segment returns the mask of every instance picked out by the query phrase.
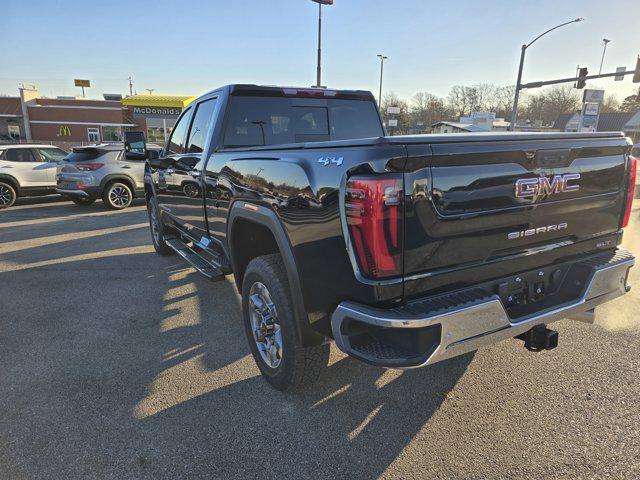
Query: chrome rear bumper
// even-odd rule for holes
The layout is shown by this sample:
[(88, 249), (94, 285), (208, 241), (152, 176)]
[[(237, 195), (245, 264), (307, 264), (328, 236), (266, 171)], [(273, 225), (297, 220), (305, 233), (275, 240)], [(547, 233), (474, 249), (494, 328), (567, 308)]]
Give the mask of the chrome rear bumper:
[[(634, 257), (627, 251), (620, 249), (608, 256), (598, 255), (578, 263), (592, 269), (582, 293), (577, 299), (523, 318), (511, 319), (498, 295), (475, 290), (454, 293), (447, 296), (439, 296), (434, 307), (426, 311), (407, 315), (403, 309), (378, 309), (350, 302), (342, 302), (333, 313), (331, 321), (334, 338), (339, 348), (346, 353), (369, 363), (396, 368), (413, 368), (428, 365), (472, 351), (518, 335), (540, 324), (548, 324), (564, 318), (572, 318), (583, 321), (593, 321), (592, 311), (596, 306), (623, 295), (629, 291), (630, 287), (627, 282), (628, 271), (635, 263)], [(406, 333), (409, 328), (415, 333), (424, 332), (425, 339), (417, 342), (422, 351), (413, 350), (411, 355), (403, 354), (402, 348), (397, 348), (382, 341), (355, 344), (352, 340), (353, 325), (361, 331), (369, 327), (387, 335), (392, 331), (396, 338)], [(430, 304), (428, 300), (420, 305)]]

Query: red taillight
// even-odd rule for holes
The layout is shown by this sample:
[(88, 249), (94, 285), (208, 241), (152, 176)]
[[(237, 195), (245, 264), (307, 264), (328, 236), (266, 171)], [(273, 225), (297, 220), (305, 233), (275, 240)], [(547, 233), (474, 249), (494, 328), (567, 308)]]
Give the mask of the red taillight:
[(85, 163), (81, 164), (76, 164), (75, 166), (78, 170), (83, 171), (93, 171), (98, 169), (102, 167), (104, 164), (100, 163)]
[(347, 183), (345, 197), (345, 213), (352, 244), (357, 258), (360, 271), (365, 277), (382, 278), (402, 275), (403, 243), (402, 175), (382, 175), (377, 177), (352, 177)]
[(626, 206), (624, 214), (621, 225), (622, 228), (625, 228), (628, 224), (631, 212), (634, 195), (636, 178), (637, 162), (637, 158), (630, 156), (630, 160), (628, 180), (628, 193)]

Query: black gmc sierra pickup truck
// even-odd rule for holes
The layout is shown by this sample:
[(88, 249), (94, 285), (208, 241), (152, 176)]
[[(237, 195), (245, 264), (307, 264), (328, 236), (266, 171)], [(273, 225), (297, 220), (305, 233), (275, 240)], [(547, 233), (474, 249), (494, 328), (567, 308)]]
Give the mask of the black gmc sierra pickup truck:
[[(241, 294), (244, 326), (253, 356), (266, 379), (279, 390), (291, 389), (313, 381), (328, 363), (330, 338), (347, 354), (371, 364), (394, 368), (422, 367), (509, 338), (519, 338), (530, 351), (555, 348), (558, 334), (546, 326), (565, 317), (592, 323), (596, 306), (628, 292), (627, 276), (635, 257), (618, 247), (630, 214), (635, 182), (636, 160), (630, 155), (631, 143), (620, 133), (506, 133), (386, 136), (375, 101), (370, 92), (232, 85), (205, 94), (184, 110), (162, 152), (144, 151), (140, 145), (125, 145), (129, 156), (146, 156), (145, 190), (154, 247), (160, 255), (176, 252), (211, 281), (232, 273)], [(191, 176), (199, 185), (199, 196), (186, 196), (169, 189), (168, 175)]]

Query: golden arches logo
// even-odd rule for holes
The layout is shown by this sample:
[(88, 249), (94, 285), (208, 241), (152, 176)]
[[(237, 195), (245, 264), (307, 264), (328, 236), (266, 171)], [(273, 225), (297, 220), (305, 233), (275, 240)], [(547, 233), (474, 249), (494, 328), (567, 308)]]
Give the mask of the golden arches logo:
[(67, 125), (60, 125), (59, 128), (58, 137), (68, 136), (69, 138), (71, 135), (71, 130), (69, 126)]

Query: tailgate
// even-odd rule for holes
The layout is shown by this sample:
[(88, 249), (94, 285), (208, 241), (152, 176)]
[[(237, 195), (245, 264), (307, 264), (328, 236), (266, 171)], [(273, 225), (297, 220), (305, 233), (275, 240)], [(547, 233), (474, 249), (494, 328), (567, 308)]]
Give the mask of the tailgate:
[(606, 138), (513, 140), (489, 141), (465, 141), (458, 143), (436, 143), (431, 145), (432, 153), (428, 174), (429, 196), (416, 194), (417, 178), (409, 176), (406, 188), (413, 193), (407, 209), (405, 275), (513, 259), (590, 241), (588, 249), (615, 247), (611, 241), (598, 246), (594, 239), (617, 233), (626, 198), (626, 173), (629, 145), (623, 137)]

